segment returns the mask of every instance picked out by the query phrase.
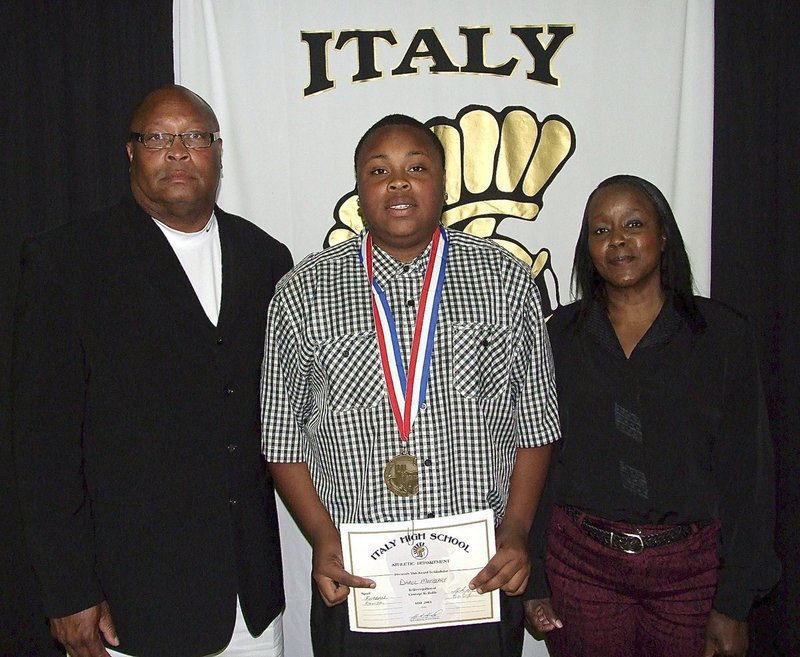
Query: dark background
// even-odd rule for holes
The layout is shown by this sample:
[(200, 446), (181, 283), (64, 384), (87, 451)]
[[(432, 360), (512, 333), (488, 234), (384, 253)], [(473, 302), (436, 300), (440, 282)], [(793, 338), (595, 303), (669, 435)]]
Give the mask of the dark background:
[[(0, 117), (0, 188), (4, 205), (0, 222), (0, 460), (0, 656), (57, 655), (37, 607), (36, 583), (25, 555), (15, 496), (9, 432), (9, 366), (19, 249), (23, 239), (37, 231), (114, 202), (127, 189), (128, 179), (124, 148), (130, 111), (148, 90), (173, 81), (172, 0), (141, 0), (134, 2), (6, 0), (0, 4), (0, 43), (4, 44), (0, 72), (3, 94)], [(784, 566), (784, 578), (769, 597), (753, 610), (753, 656), (800, 656), (800, 550), (800, 424), (798, 413), (800, 371), (800, 313), (793, 294), (800, 288), (796, 251), (800, 241), (800, 164), (797, 69), (800, 51), (793, 29), (800, 25), (800, 4), (794, 0), (718, 0), (715, 11), (715, 104), (712, 245), (712, 296), (739, 308), (752, 319), (759, 341), (777, 466), (777, 549)]]

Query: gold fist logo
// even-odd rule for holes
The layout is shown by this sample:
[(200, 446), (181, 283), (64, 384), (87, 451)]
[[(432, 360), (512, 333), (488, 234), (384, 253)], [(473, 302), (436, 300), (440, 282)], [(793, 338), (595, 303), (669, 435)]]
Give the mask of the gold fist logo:
[[(533, 222), (542, 208), (544, 192), (575, 150), (575, 136), (571, 125), (561, 117), (551, 115), (540, 121), (532, 111), (522, 107), (508, 107), (498, 112), (484, 106), (471, 105), (462, 109), (455, 118), (437, 117), (425, 123), (444, 144), (447, 171), (446, 188), (448, 200), (443, 210), (442, 222), (445, 226), (494, 240), (529, 266), (541, 293), (543, 310), (547, 317), (558, 305), (558, 285), (547, 248), (541, 248), (535, 254), (524, 245), (497, 232), (501, 222), (508, 217)], [(339, 200), (334, 210), (334, 225), (327, 234), (324, 245), (331, 246), (357, 235), (364, 226), (357, 207), (356, 193), (354, 189)]]

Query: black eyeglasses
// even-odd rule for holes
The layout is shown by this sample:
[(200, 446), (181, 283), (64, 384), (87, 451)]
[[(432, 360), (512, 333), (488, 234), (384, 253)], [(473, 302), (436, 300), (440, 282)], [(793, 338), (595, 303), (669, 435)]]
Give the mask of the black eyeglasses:
[(169, 148), (173, 145), (175, 137), (179, 137), (185, 148), (191, 149), (209, 148), (213, 142), (220, 139), (220, 132), (205, 132), (193, 131), (185, 133), (178, 134), (158, 132), (144, 133), (130, 132), (129, 139), (140, 142), (146, 149), (164, 149)]

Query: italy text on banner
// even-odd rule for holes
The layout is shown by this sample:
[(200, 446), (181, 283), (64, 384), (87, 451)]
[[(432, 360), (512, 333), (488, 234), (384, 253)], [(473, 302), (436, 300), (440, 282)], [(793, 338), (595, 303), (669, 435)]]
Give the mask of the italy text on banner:
[[(548, 310), (568, 302), (572, 254), (587, 196), (600, 180), (617, 173), (632, 173), (653, 181), (670, 198), (690, 254), (699, 292), (709, 292), (713, 62), (713, 2), (709, 0), (510, 0), (408, 1), (401, 5), (357, 0), (342, 3), (313, 0), (175, 0), (175, 79), (206, 97), (218, 113), (224, 145), (224, 171), (219, 205), (254, 221), (288, 245), (297, 261), (310, 252), (354, 235), (360, 227), (354, 196), (353, 151), (361, 134), (381, 116), (399, 111), (427, 123), (446, 145), (448, 170), (444, 224), (496, 239), (532, 267)], [(287, 515), (283, 519), (289, 607), (286, 619), (287, 655), (308, 654), (308, 551)], [(543, 644), (529, 641), (525, 655), (545, 655)]]

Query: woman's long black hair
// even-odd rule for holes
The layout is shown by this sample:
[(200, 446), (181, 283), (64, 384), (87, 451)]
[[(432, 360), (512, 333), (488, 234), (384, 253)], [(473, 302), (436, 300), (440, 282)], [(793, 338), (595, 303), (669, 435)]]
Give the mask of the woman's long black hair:
[(670, 205), (660, 190), (648, 181), (633, 175), (624, 174), (612, 176), (601, 182), (588, 198), (584, 212), (581, 229), (575, 249), (572, 274), (573, 293), (581, 302), (581, 316), (585, 315), (591, 301), (596, 299), (605, 304), (605, 282), (597, 271), (591, 258), (588, 245), (588, 231), (589, 207), (596, 193), (603, 188), (616, 185), (630, 186), (640, 191), (650, 200), (657, 214), (660, 229), (666, 238), (664, 250), (661, 257), (661, 285), (672, 298), (677, 311), (686, 318), (694, 332), (701, 332), (706, 328), (706, 323), (695, 302), (692, 272), (686, 248)]

